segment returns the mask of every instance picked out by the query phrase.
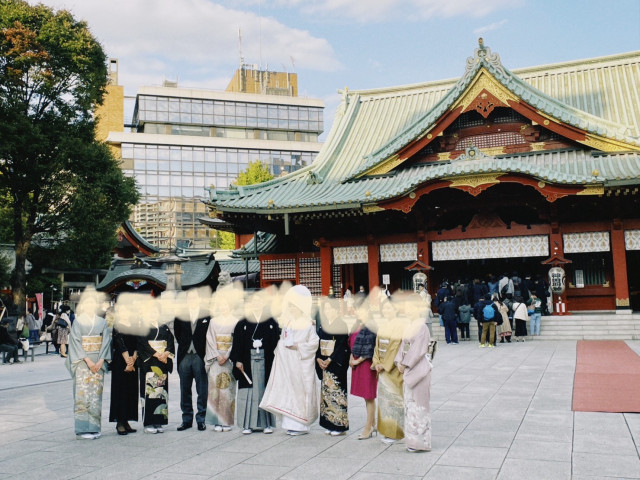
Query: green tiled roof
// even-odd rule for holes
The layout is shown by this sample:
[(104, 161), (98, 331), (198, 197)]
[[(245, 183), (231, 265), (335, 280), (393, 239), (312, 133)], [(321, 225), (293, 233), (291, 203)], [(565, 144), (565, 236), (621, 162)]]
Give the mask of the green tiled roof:
[[(140, 279), (155, 282), (163, 287), (166, 286), (166, 281), (165, 266), (160, 264), (151, 258), (143, 257), (140, 259), (147, 263), (148, 268), (133, 268), (135, 259), (121, 259), (115, 260), (104, 278), (96, 287), (97, 290), (102, 291), (107, 290), (116, 284), (125, 282), (129, 280)], [(216, 261), (208, 257), (203, 255), (198, 257), (192, 257), (187, 261), (181, 264), (181, 267), (184, 272), (181, 280), (183, 289), (203, 284), (213, 272), (216, 265)]]
[[(291, 180), (277, 188), (266, 188), (249, 195), (226, 199), (217, 206), (223, 206), (225, 211), (250, 210), (278, 213), (286, 211), (307, 210), (316, 207), (323, 210), (332, 209), (357, 208), (364, 204), (393, 198), (408, 192), (427, 181), (473, 174), (510, 172), (527, 174), (545, 182), (567, 184), (601, 184), (640, 183), (640, 153), (592, 156), (588, 152), (567, 150), (495, 157), (487, 156), (473, 160), (459, 159), (448, 162), (439, 162), (434, 165), (424, 165), (403, 169), (391, 174), (362, 178), (342, 183), (326, 182), (315, 185), (308, 185), (304, 182)], [(599, 177), (592, 176), (594, 169), (599, 171)]]
[[(313, 164), (286, 176), (261, 184), (226, 190), (211, 190), (210, 203), (221, 211), (260, 211), (265, 213), (354, 208), (408, 192), (425, 181), (476, 173), (501, 172), (517, 172), (528, 173), (547, 182), (575, 184), (615, 184), (621, 182), (637, 183), (640, 176), (640, 153), (624, 153), (593, 156), (587, 151), (553, 151), (446, 162), (403, 169), (388, 175), (354, 178), (394, 153), (430, 126), (459, 95), (482, 65), (509, 89), (535, 107), (565, 122), (594, 133), (638, 145), (640, 129), (640, 51), (600, 58), (518, 70), (509, 73), (489, 52), (488, 58), (469, 65), (463, 78), (422, 84), (362, 91), (345, 91), (332, 128), (318, 156)], [(597, 179), (591, 175), (595, 168), (601, 172)]]
[[(231, 276), (244, 275), (246, 274), (246, 267), (244, 259), (226, 259), (224, 260), (220, 260), (219, 262), (221, 270), (229, 272)], [(256, 273), (260, 271), (260, 264), (259, 260), (248, 260), (248, 273)]]

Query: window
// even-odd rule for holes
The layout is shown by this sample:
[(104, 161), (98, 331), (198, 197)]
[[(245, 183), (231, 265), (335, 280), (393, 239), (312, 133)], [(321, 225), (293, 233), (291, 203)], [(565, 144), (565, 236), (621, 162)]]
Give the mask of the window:
[(572, 261), (571, 268), (572, 272), (571, 279), (571, 284), (576, 285), (576, 271), (582, 271), (583, 280), (584, 286), (601, 286), (607, 284), (607, 274), (610, 270), (611, 260), (611, 254), (608, 252), (592, 252), (590, 253), (582, 253), (566, 254), (566, 257)]

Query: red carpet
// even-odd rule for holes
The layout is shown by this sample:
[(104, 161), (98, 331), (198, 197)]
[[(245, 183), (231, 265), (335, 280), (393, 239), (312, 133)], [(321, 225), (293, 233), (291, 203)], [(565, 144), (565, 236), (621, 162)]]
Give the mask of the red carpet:
[(623, 341), (582, 341), (577, 342), (577, 358), (573, 394), (573, 411), (596, 412), (631, 413), (640, 412), (640, 357)]

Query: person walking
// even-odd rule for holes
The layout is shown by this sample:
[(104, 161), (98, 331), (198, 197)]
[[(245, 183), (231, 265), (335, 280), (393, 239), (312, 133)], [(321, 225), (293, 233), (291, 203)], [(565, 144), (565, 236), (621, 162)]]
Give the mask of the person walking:
[(197, 410), (195, 415), (198, 431), (206, 431), (206, 414), (208, 390), (208, 377), (205, 367), (204, 359), (206, 352), (206, 339), (210, 318), (204, 311), (201, 304), (204, 300), (196, 289), (187, 290), (185, 311), (174, 321), (175, 338), (178, 342), (177, 365), (178, 373), (180, 378), (182, 421), (177, 430), (182, 431), (192, 428), (194, 415), (192, 399), (192, 386), (195, 381), (197, 395)]
[(69, 336), (71, 329), (71, 321), (68, 314), (70, 307), (63, 305), (60, 310), (57, 321), (56, 320), (57, 328), (57, 342), (59, 346), (60, 350), (60, 356), (66, 359), (67, 355), (67, 348), (69, 341)]
[(442, 303), (439, 305), (438, 310), (444, 323), (446, 344), (458, 345), (457, 326), (457, 309), (455, 304), (449, 296), (445, 296)]

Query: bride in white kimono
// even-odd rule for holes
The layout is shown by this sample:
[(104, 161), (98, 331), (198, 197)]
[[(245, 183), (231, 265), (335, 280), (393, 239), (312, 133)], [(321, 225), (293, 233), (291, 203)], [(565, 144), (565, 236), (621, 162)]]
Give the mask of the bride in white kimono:
[(288, 290), (283, 299), (282, 315), (279, 321), (282, 328), (281, 336), (276, 348), (272, 369), (260, 408), (282, 417), (282, 428), (287, 430), (288, 435), (300, 435), (308, 433), (311, 425), (318, 417), (318, 389), (315, 368), (315, 356), (319, 341), (311, 315), (312, 301), (311, 294), (307, 288), (301, 285), (296, 285)]

